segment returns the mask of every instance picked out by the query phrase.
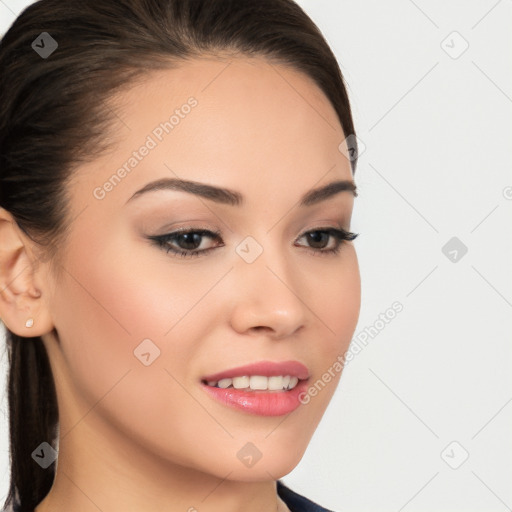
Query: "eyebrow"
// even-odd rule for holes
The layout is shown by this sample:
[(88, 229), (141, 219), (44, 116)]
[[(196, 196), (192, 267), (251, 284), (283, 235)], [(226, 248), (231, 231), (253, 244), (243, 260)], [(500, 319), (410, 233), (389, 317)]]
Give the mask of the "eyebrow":
[[(244, 198), (242, 194), (236, 191), (202, 183), (175, 178), (164, 178), (149, 183), (135, 193), (128, 199), (127, 203), (140, 196), (149, 192), (161, 190), (173, 190), (185, 192), (202, 197), (220, 204), (224, 204), (232, 206), (240, 206), (244, 203)], [(299, 207), (304, 207), (311, 206), (328, 199), (342, 192), (346, 191), (351, 192), (353, 196), (357, 197), (357, 188), (354, 182), (350, 180), (338, 180), (321, 187), (310, 190), (301, 197), (299, 203)]]

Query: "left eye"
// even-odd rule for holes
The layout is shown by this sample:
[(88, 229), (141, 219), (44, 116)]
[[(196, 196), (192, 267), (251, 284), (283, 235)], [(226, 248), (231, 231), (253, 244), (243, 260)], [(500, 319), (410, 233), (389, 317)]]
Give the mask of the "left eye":
[[(162, 248), (168, 253), (173, 253), (178, 256), (185, 257), (204, 255), (214, 249), (223, 245), (220, 233), (204, 229), (198, 229), (194, 230), (184, 230), (162, 235), (147, 237), (151, 240), (158, 246)], [(344, 242), (353, 240), (359, 235), (345, 230), (330, 227), (313, 230), (306, 232), (299, 237), (298, 240), (305, 238), (309, 245), (308, 249), (317, 254), (331, 254), (339, 252), (341, 246)], [(215, 246), (200, 249), (204, 238), (208, 238), (217, 242)], [(332, 239), (331, 247), (327, 248)]]
[[(321, 228), (304, 233), (298, 240), (305, 237), (312, 246), (310, 249), (315, 255), (322, 255), (337, 254), (340, 250), (343, 244), (347, 242), (352, 241), (359, 235), (342, 229), (328, 227), (330, 228)], [(326, 248), (330, 239), (333, 239), (333, 243), (330, 248)]]

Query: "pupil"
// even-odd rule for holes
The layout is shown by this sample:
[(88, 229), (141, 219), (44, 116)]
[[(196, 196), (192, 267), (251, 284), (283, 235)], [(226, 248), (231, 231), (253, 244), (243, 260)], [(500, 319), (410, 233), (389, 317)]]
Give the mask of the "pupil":
[(199, 246), (200, 246), (201, 239), (201, 235), (197, 233), (187, 233), (180, 235), (181, 237), (180, 242), (185, 242), (183, 243), (179, 243), (180, 247), (184, 249), (195, 249)]
[[(313, 232), (306, 235), (309, 237), (309, 241), (312, 242), (313, 247), (317, 248), (321, 248), (325, 247), (325, 244), (321, 242), (326, 242), (325, 237), (328, 241), (329, 234), (322, 232)], [(314, 244), (320, 244), (320, 247), (317, 245)]]

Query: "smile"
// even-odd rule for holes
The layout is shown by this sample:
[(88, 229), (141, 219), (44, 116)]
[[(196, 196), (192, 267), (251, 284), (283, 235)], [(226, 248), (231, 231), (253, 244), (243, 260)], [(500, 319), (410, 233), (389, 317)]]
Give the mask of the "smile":
[(231, 388), (238, 389), (242, 389), (248, 391), (262, 390), (275, 391), (282, 391), (294, 389), (300, 380), (297, 377), (288, 375), (284, 376), (272, 376), (268, 377), (259, 375), (247, 376), (239, 376), (232, 378), (225, 378), (218, 381), (207, 381), (207, 386), (225, 389)]
[(227, 407), (255, 415), (264, 416), (278, 416), (291, 413), (302, 404), (299, 398), (306, 390), (310, 375), (306, 366), (297, 361), (274, 362), (266, 361), (256, 363), (230, 369), (201, 378), (201, 387), (212, 399)]

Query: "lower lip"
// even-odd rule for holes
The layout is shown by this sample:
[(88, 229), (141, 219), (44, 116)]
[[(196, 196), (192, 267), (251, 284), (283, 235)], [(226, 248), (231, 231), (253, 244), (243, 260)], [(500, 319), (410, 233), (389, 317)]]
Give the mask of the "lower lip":
[(301, 404), (299, 397), (302, 392), (306, 391), (307, 385), (307, 380), (301, 380), (293, 390), (268, 392), (263, 390), (248, 391), (232, 388), (223, 389), (209, 386), (201, 382), (201, 384), (204, 390), (212, 397), (223, 404), (236, 409), (242, 410), (248, 413), (263, 416), (279, 416), (291, 413), (298, 408)]

